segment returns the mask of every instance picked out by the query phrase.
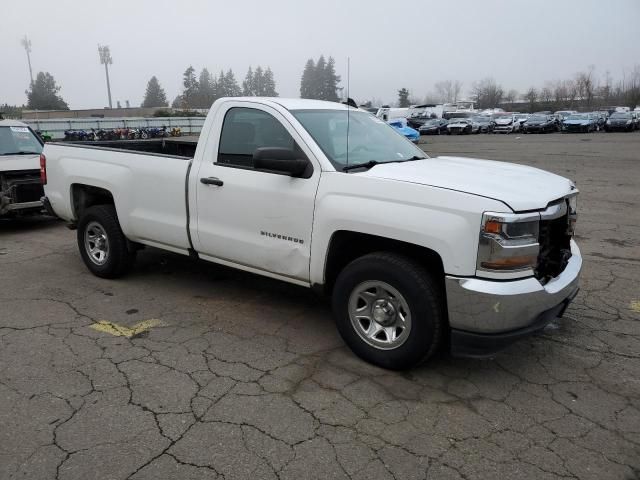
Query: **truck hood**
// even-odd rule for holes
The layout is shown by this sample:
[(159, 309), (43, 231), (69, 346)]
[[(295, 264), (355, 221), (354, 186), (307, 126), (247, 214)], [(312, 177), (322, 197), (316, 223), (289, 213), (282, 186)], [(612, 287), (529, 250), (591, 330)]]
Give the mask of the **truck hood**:
[(536, 168), (503, 162), (457, 157), (436, 157), (422, 160), (399, 163), (392, 163), (377, 165), (365, 172), (355, 174), (379, 178), (420, 184), (459, 191), (494, 199), (503, 202), (516, 212), (541, 209), (545, 208), (549, 203), (570, 193), (576, 186), (568, 179)]
[(32, 155), (0, 155), (0, 172), (10, 171), (31, 170), (40, 170), (39, 154), (34, 154)]

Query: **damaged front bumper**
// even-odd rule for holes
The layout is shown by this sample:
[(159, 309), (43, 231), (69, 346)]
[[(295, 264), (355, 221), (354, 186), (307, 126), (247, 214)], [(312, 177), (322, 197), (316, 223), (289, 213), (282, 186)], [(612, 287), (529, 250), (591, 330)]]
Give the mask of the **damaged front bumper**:
[(505, 281), (498, 281), (476, 278), (466, 278), (447, 276), (445, 281), (451, 334), (451, 350), (454, 355), (466, 357), (484, 357), (491, 356), (517, 340), (539, 331), (555, 318), (561, 317), (569, 303), (575, 298), (579, 288), (579, 280), (582, 267), (582, 259), (578, 245), (571, 239), (571, 249), (572, 255), (562, 273), (545, 284), (541, 283), (534, 277), (519, 280)]
[(42, 210), (43, 204), (41, 199), (44, 194), (43, 188), (41, 184), (38, 171), (28, 171), (24, 172), (8, 172), (0, 173), (0, 216), (37, 212)]

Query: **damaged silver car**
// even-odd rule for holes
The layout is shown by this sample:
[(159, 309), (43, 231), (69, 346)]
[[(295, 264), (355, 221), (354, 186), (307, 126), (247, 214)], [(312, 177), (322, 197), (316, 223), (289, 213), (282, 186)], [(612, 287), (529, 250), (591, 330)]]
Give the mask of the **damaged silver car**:
[(40, 157), (43, 147), (42, 141), (31, 128), (22, 122), (11, 120), (0, 120), (0, 217), (13, 216), (40, 212), (44, 208), (41, 199), (44, 195), (41, 179), (40, 164)]

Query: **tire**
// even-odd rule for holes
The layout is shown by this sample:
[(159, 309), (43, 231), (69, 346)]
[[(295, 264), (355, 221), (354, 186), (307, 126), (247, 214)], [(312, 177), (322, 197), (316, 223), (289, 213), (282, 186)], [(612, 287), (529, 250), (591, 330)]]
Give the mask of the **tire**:
[(135, 259), (135, 250), (131, 249), (128, 241), (120, 227), (114, 205), (97, 205), (89, 208), (84, 212), (78, 223), (77, 234), (77, 241), (81, 256), (88, 269), (95, 275), (102, 278), (118, 278), (125, 274), (131, 267)]
[[(436, 277), (420, 265), (404, 256), (388, 252), (376, 252), (358, 258), (345, 267), (339, 275), (334, 286), (332, 300), (333, 311), (339, 333), (354, 353), (366, 361), (384, 368), (397, 370), (413, 367), (434, 355), (442, 344), (446, 322), (445, 303), (443, 291)], [(395, 323), (386, 326), (374, 320), (373, 304), (379, 304), (375, 314)], [(363, 308), (370, 320), (365, 320), (364, 313), (360, 320), (356, 318), (359, 308)], [(379, 329), (370, 337), (367, 333), (373, 327)], [(400, 312), (404, 312), (404, 321), (400, 320)]]

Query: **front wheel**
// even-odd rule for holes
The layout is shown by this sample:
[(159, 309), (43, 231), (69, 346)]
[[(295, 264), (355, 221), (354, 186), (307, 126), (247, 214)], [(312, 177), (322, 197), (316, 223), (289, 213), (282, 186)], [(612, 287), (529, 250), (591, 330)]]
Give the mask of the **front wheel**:
[(349, 264), (339, 275), (334, 287), (332, 301), (337, 327), (343, 339), (356, 354), (365, 360), (384, 368), (395, 369), (409, 368), (431, 357), (441, 345), (446, 321), (442, 288), (436, 277), (419, 264), (406, 257), (394, 253), (378, 252), (360, 257)]
[(131, 249), (129, 244), (119, 224), (116, 211), (114, 205), (97, 205), (89, 208), (85, 211), (78, 222), (77, 235), (77, 242), (83, 260), (88, 269), (96, 276), (104, 278), (116, 278), (125, 274), (133, 263), (135, 256), (135, 250)]

